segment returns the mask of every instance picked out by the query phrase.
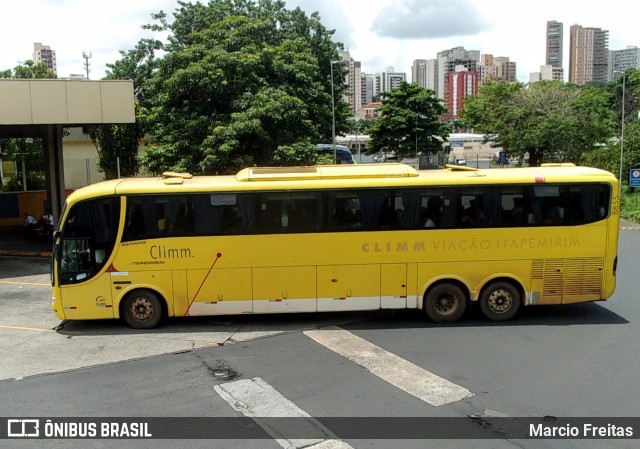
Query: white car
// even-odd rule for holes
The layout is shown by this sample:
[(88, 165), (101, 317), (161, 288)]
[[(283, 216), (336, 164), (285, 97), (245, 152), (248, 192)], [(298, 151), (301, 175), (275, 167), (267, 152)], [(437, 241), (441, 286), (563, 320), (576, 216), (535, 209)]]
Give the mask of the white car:
[(455, 159), (455, 165), (466, 166), (466, 160), (462, 158), (459, 158)]

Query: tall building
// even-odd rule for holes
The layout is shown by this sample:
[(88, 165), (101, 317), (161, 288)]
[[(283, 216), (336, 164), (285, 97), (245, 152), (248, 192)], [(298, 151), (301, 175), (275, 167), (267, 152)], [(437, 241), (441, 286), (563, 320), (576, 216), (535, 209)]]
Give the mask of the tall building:
[(560, 67), (554, 67), (550, 65), (542, 65), (539, 72), (534, 72), (530, 73), (530, 77), (529, 82), (532, 83), (539, 81), (545, 80), (554, 81), (563, 81), (563, 69)]
[(578, 25), (573, 25), (570, 29), (569, 62), (569, 82), (581, 85), (589, 83), (603, 83), (607, 82), (608, 50), (608, 31), (597, 28), (589, 28)]
[(47, 45), (43, 45), (42, 43), (36, 42), (34, 44), (34, 48), (32, 60), (36, 63), (43, 62), (46, 66), (48, 70), (52, 71), (57, 74), (57, 69), (56, 52)]
[(361, 73), (361, 65), (360, 61), (354, 61), (347, 50), (341, 53), (341, 57), (348, 69), (345, 79), (345, 83), (348, 87), (343, 96), (343, 100), (349, 104), (352, 115), (355, 117), (362, 104)]
[(396, 72), (394, 66), (388, 66), (382, 74), (381, 81), (381, 88), (380, 93), (386, 92), (395, 89), (399, 87), (402, 82), (406, 82), (406, 72)]
[(372, 74), (361, 73), (361, 97), (363, 105), (369, 103), (373, 102), (374, 90), (374, 78)]
[(481, 86), (489, 80), (496, 80), (512, 82), (516, 81), (516, 62), (510, 61), (508, 57), (494, 57), (490, 54), (484, 54), (480, 56), (480, 61), (477, 67), (478, 77), (478, 86)]
[(416, 84), (421, 87), (426, 87), (426, 59), (417, 59), (413, 61), (412, 68), (412, 77), (411, 79), (412, 83)]
[(477, 72), (480, 59), (480, 52), (476, 50), (467, 51), (462, 47), (456, 47), (451, 49), (439, 52), (437, 55), (437, 85), (436, 94), (438, 98), (445, 99), (447, 95), (447, 85), (449, 78), (449, 74), (456, 71), (456, 67), (461, 66), (465, 67), (469, 72)]
[(377, 73), (372, 75), (373, 87), (373, 101), (380, 101), (380, 95), (382, 91), (382, 84), (383, 74), (379, 73)]
[(640, 70), (640, 49), (636, 46), (629, 46), (625, 49), (621, 50), (613, 50), (609, 51), (608, 66), (608, 81), (614, 81), (619, 75), (614, 72), (624, 71), (630, 68), (635, 68)]
[(495, 64), (498, 68), (498, 76), (500, 80), (511, 82), (515, 82), (517, 79), (517, 65), (515, 61), (510, 61), (509, 57), (495, 57)]
[(453, 72), (448, 73), (448, 84), (447, 95), (445, 99), (445, 106), (449, 112), (449, 119), (457, 119), (463, 107), (464, 99), (470, 96), (477, 94), (478, 84), (478, 72), (468, 70), (464, 65), (458, 65)]
[(437, 59), (432, 59), (428, 60), (424, 59), (417, 59), (413, 61), (412, 70), (412, 82), (421, 87), (435, 91), (437, 87)]
[(547, 21), (546, 32), (546, 60), (545, 65), (549, 65), (553, 67), (562, 68), (563, 66), (563, 23), (555, 21)]

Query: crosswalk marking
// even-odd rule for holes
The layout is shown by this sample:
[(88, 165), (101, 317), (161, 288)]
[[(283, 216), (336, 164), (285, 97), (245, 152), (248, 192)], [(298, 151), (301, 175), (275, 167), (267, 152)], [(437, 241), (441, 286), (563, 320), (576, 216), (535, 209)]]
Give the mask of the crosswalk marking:
[(343, 329), (334, 326), (324, 329), (307, 331), (303, 333), (320, 344), (361, 366), (387, 382), (424, 401), (434, 406), (440, 406), (461, 400), (474, 395), (469, 390), (438, 376)]
[(312, 439), (296, 439), (288, 438), (284, 435), (290, 434), (290, 429), (282, 429), (277, 427), (277, 422), (257, 420), (257, 423), (285, 449), (296, 449), (300, 448), (313, 449), (352, 449), (350, 445), (341, 441), (332, 439), (332, 432), (281, 394), (277, 390), (260, 378), (247, 379), (225, 383), (214, 386), (215, 391), (235, 410), (240, 412), (249, 417), (256, 418), (281, 417), (286, 418), (308, 418), (296, 420), (296, 425), (307, 429), (300, 429), (301, 433), (307, 435), (312, 434), (320, 437)]

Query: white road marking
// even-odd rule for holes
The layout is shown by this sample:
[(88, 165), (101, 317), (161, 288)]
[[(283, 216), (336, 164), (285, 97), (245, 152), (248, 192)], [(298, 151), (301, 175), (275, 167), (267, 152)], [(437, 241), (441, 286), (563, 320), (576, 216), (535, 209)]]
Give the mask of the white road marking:
[(461, 400), (474, 395), (470, 391), (430, 372), (345, 330), (335, 327), (306, 331), (303, 333), (327, 348), (356, 363), (387, 382), (424, 401), (434, 406), (440, 406)]
[[(267, 418), (271, 417), (296, 418), (295, 422), (305, 434), (315, 434), (327, 436), (332, 436), (331, 431), (327, 429), (320, 423), (281, 394), (274, 388), (257, 376), (252, 379), (246, 379), (222, 384), (214, 386), (215, 391), (235, 410), (246, 416), (254, 418)], [(285, 437), (291, 432), (277, 427), (277, 421), (255, 421), (285, 449), (296, 449), (300, 448), (315, 449), (353, 449), (350, 445), (341, 441), (323, 438), (307, 439), (294, 439)], [(282, 426), (287, 424), (282, 420)]]

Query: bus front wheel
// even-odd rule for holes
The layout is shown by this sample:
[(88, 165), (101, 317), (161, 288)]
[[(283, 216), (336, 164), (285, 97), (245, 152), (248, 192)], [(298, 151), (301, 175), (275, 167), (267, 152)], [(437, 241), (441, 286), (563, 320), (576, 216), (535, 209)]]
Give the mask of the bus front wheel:
[(521, 305), (521, 296), (517, 288), (509, 282), (496, 282), (487, 287), (482, 294), (480, 298), (480, 307), (482, 312), (489, 320), (498, 322), (509, 320), (515, 316)]
[(435, 286), (429, 290), (425, 298), (424, 309), (428, 317), (435, 322), (442, 323), (449, 323), (454, 322), (461, 318), (465, 311), (467, 306), (467, 299), (465, 294), (459, 286), (449, 283), (443, 283)]
[(138, 329), (151, 329), (157, 326), (162, 317), (162, 309), (161, 302), (155, 294), (149, 291), (143, 290), (139, 290), (131, 293), (125, 298), (123, 304), (122, 315), (125, 321), (131, 328)]

